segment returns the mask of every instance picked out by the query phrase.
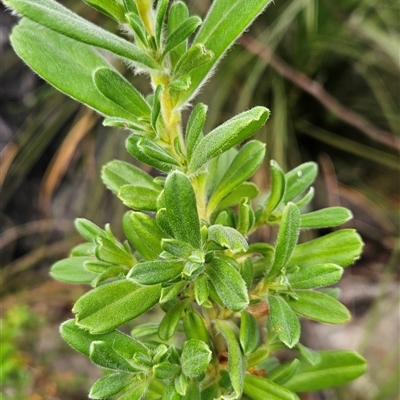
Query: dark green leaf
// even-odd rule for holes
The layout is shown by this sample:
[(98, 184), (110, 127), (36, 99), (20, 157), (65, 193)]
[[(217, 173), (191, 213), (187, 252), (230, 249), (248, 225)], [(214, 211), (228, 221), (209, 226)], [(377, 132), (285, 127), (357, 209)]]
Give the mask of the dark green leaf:
[(73, 312), (77, 314), (77, 324), (83, 328), (88, 330), (94, 334), (106, 333), (116, 328), (126, 322), (133, 319), (142, 314), (153, 306), (159, 300), (161, 289), (160, 285), (145, 287), (140, 286), (128, 280), (124, 280), (106, 284), (95, 289), (83, 295), (74, 305)]
[(272, 267), (271, 268), (267, 275), (268, 278), (272, 278), (280, 274), (281, 270), (286, 266), (296, 246), (300, 228), (300, 212), (296, 205), (292, 203), (288, 203), (283, 212), (275, 250), (275, 255)]
[(154, 376), (159, 379), (172, 379), (176, 377), (181, 371), (181, 367), (177, 365), (172, 364), (168, 362), (163, 362), (154, 366), (153, 369)]
[(284, 203), (286, 203), (293, 200), (307, 189), (314, 181), (316, 177), (318, 172), (318, 168), (317, 164), (312, 162), (301, 164), (301, 165), (292, 170), (285, 175), (286, 183), (286, 192), (284, 198)]
[(252, 109), (244, 112), (234, 117), (215, 129), (202, 139), (196, 147), (194, 151), (188, 167), (188, 173), (192, 174), (197, 172), (209, 161), (220, 154), (228, 150), (254, 134), (257, 130), (263, 126), (269, 116), (269, 110), (264, 107), (255, 107)]
[(227, 262), (217, 258), (216, 258), (207, 266), (207, 273), (214, 286), (217, 293), (227, 307), (234, 311), (241, 311), (244, 307), (248, 305), (249, 301), (246, 285), (238, 271), (231, 265)]
[(208, 203), (207, 210), (209, 214), (210, 214), (221, 200), (254, 174), (263, 161), (265, 154), (265, 144), (255, 140), (247, 143), (241, 148), (227, 170), (214, 190)]
[(301, 268), (318, 264), (333, 263), (343, 267), (353, 263), (360, 256), (363, 245), (361, 238), (354, 229), (344, 229), (326, 235), (299, 245), (297, 245), (289, 261), (288, 266), (295, 265)]
[(107, 50), (113, 53), (137, 63), (142, 67), (154, 69), (160, 69), (159, 65), (150, 56), (133, 44), (107, 31), (77, 15), (57, 2), (52, 0), (8, 0), (4, 3), (11, 7), (24, 16), (35, 22), (61, 34), (80, 42)]
[(280, 167), (276, 161), (272, 160), (270, 162), (271, 186), (270, 193), (265, 205), (264, 211), (263, 211), (261, 219), (264, 221), (266, 221), (270, 215), (276, 208), (281, 202), (284, 197), (286, 188), (286, 184), (285, 175)]
[(191, 183), (186, 175), (178, 171), (174, 171), (167, 178), (164, 191), (167, 215), (169, 223), (174, 234), (175, 238), (189, 243), (195, 248), (200, 248), (201, 244), (200, 223), (198, 214), (195, 194)]
[(297, 300), (289, 299), (288, 303), (293, 310), (298, 314), (307, 318), (325, 323), (336, 324), (340, 324), (348, 322), (351, 317), (349, 312), (346, 307), (341, 304), (340, 302), (329, 296), (323, 293), (314, 291), (304, 291), (296, 290)]
[(171, 280), (179, 276), (182, 271), (184, 265), (182, 261), (170, 260), (157, 260), (153, 261), (143, 262), (134, 266), (130, 271), (127, 276), (127, 278), (144, 285), (151, 285)]
[(277, 333), (280, 340), (286, 345), (291, 348), (297, 344), (299, 340), (301, 328), (298, 318), (289, 306), (288, 304), (282, 297), (270, 295), (268, 299), (270, 307), (270, 318), (272, 326)]
[(190, 301), (190, 299), (186, 299), (178, 302), (171, 307), (169, 309), (163, 318), (159, 326), (158, 335), (160, 339), (166, 341), (172, 337), (176, 330), (181, 317), (183, 311)]
[(246, 374), (244, 382), (244, 393), (254, 400), (298, 400), (298, 398), (295, 394), (288, 390), (267, 379), (252, 375)]
[(161, 111), (161, 96), (163, 91), (163, 87), (160, 85), (158, 85), (154, 93), (152, 109), (151, 110), (151, 125), (155, 133), (156, 131), (157, 133), (157, 121), (160, 115)]
[(188, 311), (183, 319), (183, 325), (185, 333), (187, 340), (194, 339), (198, 339), (196, 340), (202, 341), (208, 345), (210, 344), (210, 339), (208, 331), (203, 318), (195, 311)]
[(306, 267), (300, 269), (295, 273), (287, 275), (290, 284), (293, 289), (309, 289), (331, 285), (337, 282), (341, 277), (344, 269), (334, 264), (321, 264), (317, 265)]
[(150, 118), (150, 107), (139, 92), (127, 81), (119, 74), (116, 71), (109, 68), (99, 68), (94, 73), (93, 78), (96, 86), (104, 96), (120, 106), (128, 112), (138, 117), (138, 118), (143, 117)]
[(355, 352), (343, 350), (341, 351), (323, 351), (319, 352), (321, 359), (317, 364), (312, 365), (306, 361), (302, 361), (299, 370), (291, 380), (284, 384), (285, 387), (296, 392), (303, 392), (316, 391), (344, 384), (360, 376), (365, 373), (367, 366), (365, 359)]
[(242, 311), (241, 315), (240, 334), (240, 343), (242, 347), (244, 354), (248, 355), (255, 352), (258, 348), (260, 344), (260, 334), (258, 325), (256, 320), (254, 316), (246, 311)]
[(252, 287), (254, 275), (254, 271), (252, 259), (248, 256), (242, 264), (240, 270), (241, 275), (246, 284), (247, 288), (249, 289)]
[(65, 282), (77, 284), (90, 284), (92, 280), (96, 278), (98, 274), (88, 271), (85, 267), (85, 262), (92, 259), (89, 257), (71, 257), (59, 261), (54, 264), (51, 268), (50, 275), (55, 279)]
[(301, 215), (301, 228), (323, 228), (334, 227), (342, 224), (346, 222), (352, 218), (351, 212), (347, 209), (343, 207), (331, 207)]

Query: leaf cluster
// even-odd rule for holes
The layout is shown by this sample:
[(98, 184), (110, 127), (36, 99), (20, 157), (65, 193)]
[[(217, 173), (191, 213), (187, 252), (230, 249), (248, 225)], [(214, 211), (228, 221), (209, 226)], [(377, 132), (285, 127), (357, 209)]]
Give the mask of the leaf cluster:
[[(246, 1), (216, 0), (203, 22), (196, 16), (190, 16), (186, 5), (180, 1), (159, 0), (155, 6), (151, 0), (85, 0), (92, 6), (114, 19), (131, 34), (133, 42), (114, 35), (83, 19), (52, 0), (6, 0), (6, 4), (24, 16), (12, 35), (14, 50), (40, 75), (63, 92), (105, 115), (104, 125), (123, 127), (130, 131), (125, 148), (136, 159), (161, 172), (156, 178), (130, 163), (114, 159), (102, 168), (102, 181), (129, 209), (122, 222), (126, 240), (120, 241), (106, 224), (104, 229), (85, 219), (76, 219), (76, 228), (86, 242), (73, 248), (69, 257), (52, 265), (51, 276), (62, 281), (93, 286), (74, 305), (75, 318), (61, 325), (61, 335), (73, 347), (109, 373), (95, 383), (90, 392), (90, 398), (100, 399), (119, 394), (121, 399), (238, 399), (244, 397), (255, 399), (297, 399), (296, 392), (310, 391), (341, 384), (357, 377), (365, 371), (365, 361), (354, 352), (316, 352), (300, 345), (300, 317), (335, 325), (347, 322), (351, 316), (329, 287), (339, 281), (344, 268), (359, 257), (362, 247), (361, 239), (353, 229), (337, 230), (320, 238), (299, 244), (301, 230), (336, 227), (351, 219), (351, 213), (343, 207), (333, 207), (312, 212), (306, 212), (314, 194), (312, 184), (317, 174), (316, 163), (306, 163), (285, 174), (275, 160), (270, 164), (271, 186), (267, 196), (259, 196), (259, 188), (249, 180), (264, 161), (265, 145), (257, 140), (248, 140), (268, 121), (269, 109), (258, 106), (243, 112), (204, 134), (207, 106), (199, 102), (192, 110), (185, 128), (181, 121), (182, 107), (187, 105), (210, 74), (222, 55), (270, 1)], [(108, 51), (150, 76), (154, 93), (146, 97), (140, 93), (108, 63), (97, 49)], [(117, 328), (149, 311), (157, 303), (164, 313), (162, 321), (136, 326), (129, 337)], [(256, 230), (265, 225), (277, 225), (278, 232), (275, 244), (257, 242)], [(284, 348), (295, 349), (292, 361), (270, 367), (273, 353)], [(183, 332), (184, 339), (179, 348), (168, 341), (178, 332)]]

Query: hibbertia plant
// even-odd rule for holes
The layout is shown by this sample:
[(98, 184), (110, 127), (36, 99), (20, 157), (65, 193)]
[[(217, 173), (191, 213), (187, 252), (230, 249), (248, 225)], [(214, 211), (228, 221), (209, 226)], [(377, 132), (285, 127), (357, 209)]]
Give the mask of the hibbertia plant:
[[(366, 368), (365, 360), (353, 351), (315, 351), (300, 344), (300, 317), (329, 324), (342, 324), (350, 320), (350, 313), (337, 299), (338, 292), (328, 287), (339, 281), (344, 268), (360, 256), (363, 242), (353, 229), (336, 230), (314, 240), (297, 244), (301, 230), (335, 227), (351, 219), (351, 213), (344, 207), (332, 207), (310, 212), (305, 211), (313, 198), (317, 165), (310, 161), (286, 173), (274, 160), (270, 164), (271, 185), (267, 195), (249, 180), (262, 164), (265, 156), (265, 143), (249, 139), (268, 119), (270, 111), (262, 105), (245, 111), (207, 133), (203, 132), (207, 111), (206, 104), (195, 104), (196, 94), (224, 54), (271, 0), (215, 0), (204, 20), (191, 14), (183, 1), (154, 0), (84, 0), (90, 5), (117, 21), (126, 37), (117, 36), (84, 19), (53, 0), (2, 0), (22, 18), (12, 32), (11, 41), (16, 53), (43, 78), (66, 94), (94, 109), (104, 116), (104, 126), (123, 127), (129, 133), (125, 149), (136, 159), (135, 164), (114, 160), (103, 166), (102, 181), (128, 208), (122, 222), (127, 241), (116, 238), (108, 224), (102, 229), (86, 219), (77, 219), (75, 226), (86, 242), (72, 249), (69, 257), (54, 264), (50, 272), (54, 278), (65, 282), (91, 285), (92, 289), (78, 299), (73, 308), (76, 317), (61, 324), (61, 336), (74, 348), (106, 371), (105, 375), (94, 384), (88, 396), (93, 399), (116, 398), (123, 400), (152, 399), (174, 400), (251, 399), (291, 400), (300, 398), (296, 393), (315, 391), (345, 383), (363, 374)], [(150, 77), (153, 93), (144, 97), (103, 56), (104, 51), (120, 59), (141, 75)], [(276, 227), (277, 236), (273, 243), (258, 242), (258, 229), (266, 225)], [(158, 307), (161, 320), (137, 325), (134, 320), (154, 307)], [(117, 328), (132, 320), (134, 328), (129, 336)], [(154, 177), (138, 167), (138, 161), (154, 168)], [(284, 349), (292, 349), (283, 362), (276, 356)], [(182, 123), (182, 110), (191, 110), (187, 124)]]

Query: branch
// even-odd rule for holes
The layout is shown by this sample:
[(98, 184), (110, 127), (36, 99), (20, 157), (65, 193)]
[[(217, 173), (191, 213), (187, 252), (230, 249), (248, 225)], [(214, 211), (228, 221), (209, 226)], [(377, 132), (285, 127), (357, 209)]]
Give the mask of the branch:
[(333, 113), (337, 117), (344, 122), (356, 128), (370, 138), (376, 141), (395, 149), (400, 150), (400, 140), (395, 137), (395, 135), (390, 132), (385, 131), (378, 128), (362, 116), (355, 112), (344, 106), (334, 98), (317, 82), (311, 79), (300, 71), (295, 70), (278, 57), (266, 46), (249, 35), (245, 35), (240, 38), (240, 43), (249, 51), (271, 65), (274, 70), (283, 77), (288, 80), (318, 100), (322, 105)]

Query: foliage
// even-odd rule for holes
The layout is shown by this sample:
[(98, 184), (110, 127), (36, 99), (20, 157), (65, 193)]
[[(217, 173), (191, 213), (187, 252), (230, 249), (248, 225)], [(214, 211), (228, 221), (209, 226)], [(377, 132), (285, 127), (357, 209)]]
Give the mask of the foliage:
[[(190, 16), (186, 5), (180, 1), (159, 0), (154, 7), (151, 0), (85, 1), (117, 21), (134, 41), (128, 41), (89, 22), (52, 0), (6, 0), (5, 4), (24, 16), (10, 37), (15, 51), (37, 73), (61, 91), (104, 115), (104, 125), (123, 127), (130, 131), (126, 147), (131, 156), (161, 172), (156, 178), (131, 164), (121, 161), (111, 161), (101, 170), (104, 183), (129, 209), (122, 222), (127, 241), (118, 240), (107, 224), (104, 229), (85, 219), (76, 219), (76, 229), (87, 242), (72, 249), (71, 256), (52, 265), (51, 276), (69, 283), (90, 284), (93, 288), (79, 299), (73, 307), (76, 318), (61, 325), (61, 335), (73, 347), (109, 373), (95, 383), (90, 392), (90, 398), (100, 399), (119, 394), (121, 399), (240, 399), (297, 399), (295, 392), (313, 391), (342, 384), (361, 375), (366, 367), (364, 359), (353, 351), (316, 352), (300, 345), (300, 317), (332, 324), (346, 323), (350, 318), (348, 310), (325, 289), (339, 280), (344, 268), (360, 257), (362, 241), (353, 229), (338, 230), (321, 238), (298, 244), (301, 230), (335, 227), (351, 219), (351, 213), (340, 206), (308, 213), (305, 207), (313, 198), (312, 184), (317, 174), (316, 163), (305, 163), (286, 174), (275, 160), (271, 162), (271, 187), (267, 197), (260, 200), (258, 187), (249, 181), (264, 159), (266, 145), (256, 140), (247, 141), (240, 149), (235, 148), (254, 135), (266, 122), (270, 113), (266, 107), (254, 107), (237, 115), (204, 135), (207, 107), (200, 103), (194, 106), (185, 129), (182, 122), (182, 109), (188, 107), (223, 55), (270, 1), (266, 0), (215, 0), (203, 23), (198, 16)], [(111, 53), (151, 79), (153, 94), (146, 98), (109, 64), (98, 49)], [(130, 337), (116, 328), (146, 312), (157, 304), (166, 313), (158, 324), (137, 326)], [(278, 233), (275, 245), (253, 241), (252, 236), (264, 225), (277, 226)], [(286, 348), (293, 349), (293, 360), (271, 368), (264, 367), (276, 351)], [(168, 341), (180, 330), (186, 339), (177, 347)], [(158, 339), (149, 338), (156, 332)]]

